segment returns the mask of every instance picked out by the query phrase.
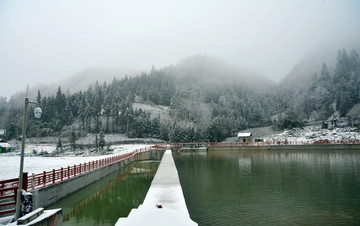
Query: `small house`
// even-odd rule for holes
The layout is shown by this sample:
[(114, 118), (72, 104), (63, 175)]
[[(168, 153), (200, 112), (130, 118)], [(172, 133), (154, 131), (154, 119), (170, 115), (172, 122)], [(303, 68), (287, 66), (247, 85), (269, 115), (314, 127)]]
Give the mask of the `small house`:
[(240, 143), (247, 143), (252, 142), (252, 134), (251, 132), (247, 132), (245, 133), (238, 133), (238, 138), (240, 141)]

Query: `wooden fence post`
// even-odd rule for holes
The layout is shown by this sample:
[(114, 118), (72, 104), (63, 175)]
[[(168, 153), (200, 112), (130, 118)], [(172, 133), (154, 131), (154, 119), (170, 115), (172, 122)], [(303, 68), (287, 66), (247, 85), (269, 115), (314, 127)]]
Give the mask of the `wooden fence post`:
[(61, 181), (63, 181), (63, 167), (61, 167)]
[(53, 169), (53, 175), (52, 173), (53, 177), (52, 175), (53, 179), (52, 181), (54, 185), (55, 181), (55, 175), (56, 177), (55, 173), (55, 169)]
[(46, 171), (43, 171), (43, 184), (45, 188), (46, 185)]

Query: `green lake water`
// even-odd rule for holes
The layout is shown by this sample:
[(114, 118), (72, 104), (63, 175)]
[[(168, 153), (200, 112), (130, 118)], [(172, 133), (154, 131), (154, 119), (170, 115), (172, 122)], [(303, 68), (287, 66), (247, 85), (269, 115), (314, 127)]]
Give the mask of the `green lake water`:
[(285, 150), (255, 151), (216, 151), (205, 153), (173, 153), (186, 202), (191, 218), (200, 225), (360, 225), (360, 151), (348, 150), (325, 150), (307, 151)]
[[(127, 217), (131, 210), (131, 209), (136, 208), (143, 202), (152, 180), (159, 165), (160, 161), (144, 161), (131, 164), (121, 171), (114, 173), (90, 185), (46, 208), (47, 209), (62, 208), (63, 212), (63, 226), (82, 225), (109, 225), (113, 226), (120, 217)], [(134, 174), (133, 167), (139, 171)]]

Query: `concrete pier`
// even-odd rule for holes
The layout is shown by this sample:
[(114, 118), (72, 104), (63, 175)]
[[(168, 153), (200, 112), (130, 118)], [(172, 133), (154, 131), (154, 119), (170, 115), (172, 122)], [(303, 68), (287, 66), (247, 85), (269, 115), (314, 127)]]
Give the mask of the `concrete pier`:
[(189, 215), (185, 201), (180, 183), (177, 170), (173, 159), (171, 150), (166, 150), (159, 167), (150, 187), (143, 204), (136, 209), (132, 210), (127, 218), (121, 218), (117, 221), (116, 226), (129, 225), (152, 225), (156, 226), (165, 225), (176, 225), (183, 226), (198, 225), (193, 221), (192, 221)]

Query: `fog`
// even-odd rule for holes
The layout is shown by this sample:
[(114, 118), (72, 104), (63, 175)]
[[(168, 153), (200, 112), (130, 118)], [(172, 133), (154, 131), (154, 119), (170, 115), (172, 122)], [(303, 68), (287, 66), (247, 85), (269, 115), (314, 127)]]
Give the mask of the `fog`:
[[(209, 0), (199, 1), (184, 0), (180, 1), (157, 0), (147, 1), (97, 1), (93, 0), (75, 1), (66, 0), (60, 1), (23, 1), (1, 0), (0, 5), (0, 95), (9, 97), (17, 91), (26, 89), (26, 84), (34, 86), (40, 83), (59, 83), (76, 74), (96, 68), (103, 68), (109, 72), (107, 76), (123, 76), (126, 71), (149, 71), (153, 65), (157, 68), (176, 64), (190, 56), (198, 54), (209, 56), (254, 72), (276, 81), (281, 79), (302, 59), (314, 51), (325, 48), (335, 52), (339, 49), (358, 44), (360, 39), (360, 0), (299, 0), (213, 1)], [(95, 79), (84, 76), (84, 80)]]

